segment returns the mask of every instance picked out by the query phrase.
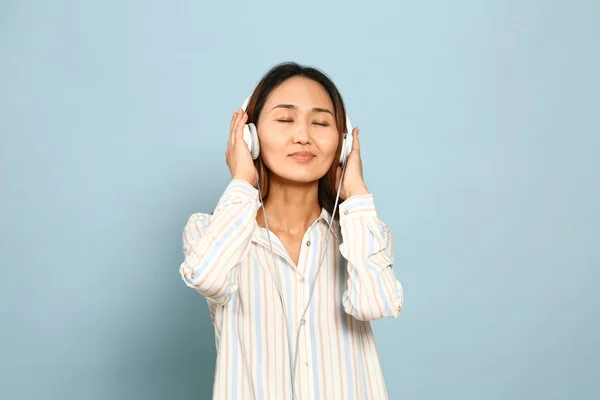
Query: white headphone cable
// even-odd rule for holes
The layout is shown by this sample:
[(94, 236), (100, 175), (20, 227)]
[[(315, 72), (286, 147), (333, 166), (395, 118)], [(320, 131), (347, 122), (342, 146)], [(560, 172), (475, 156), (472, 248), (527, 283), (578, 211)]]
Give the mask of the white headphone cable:
[[(302, 315), (301, 320), (303, 319), (309, 307), (312, 300), (317, 279), (319, 273), (325, 257), (327, 253), (328, 245), (328, 239), (330, 235), (332, 224), (333, 223), (336, 210), (341, 190), (341, 184), (342, 184), (346, 166), (346, 163), (344, 163), (340, 179), (338, 186), (336, 197), (332, 214), (329, 223), (324, 242), (324, 247), (322, 255), (317, 266), (317, 270), (310, 291), (309, 299)], [(295, 354), (294, 358), (293, 369), (293, 376), (295, 376), (296, 369), (297, 365), (297, 361), (299, 349), (300, 328), (297, 333)]]
[[(290, 364), (290, 369), (292, 389), (292, 398), (296, 400), (295, 385), (295, 380), (292, 373), (293, 369), (291, 363), (292, 358), (291, 343), (291, 337), (287, 313), (287, 310), (281, 288), (281, 283), (279, 274), (275, 272), (268, 266), (272, 276), (274, 275), (277, 282), (277, 291), (281, 300), (284, 317), (287, 336), (288, 357)], [(275, 255), (272, 244), (268, 227), (268, 223), (266, 217), (258, 173), (257, 174), (257, 183), (261, 207), (263, 211), (263, 215), (273, 261), (274, 267), (276, 271), (276, 264)], [(256, 392), (252, 378), (250, 375), (250, 370), (242, 342), (238, 335), (238, 339), (240, 342), (242, 356), (246, 370), (246, 376), (254, 398), (256, 400), (257, 398)]]
[[(271, 274), (275, 276), (277, 285), (277, 289), (282, 305), (282, 310), (284, 315), (286, 332), (287, 333), (288, 355), (290, 362), (293, 358), (293, 362), (290, 366), (291, 370), (292, 400), (296, 400), (295, 378), (299, 348), (299, 340), (301, 327), (298, 329), (296, 337), (296, 347), (292, 356), (291, 347), (291, 337), (289, 325), (289, 319), (287, 313), (287, 309), (281, 287), (281, 280), (276, 265), (275, 254), (272, 243), (264, 206), (258, 173), (257, 174), (257, 184), (262, 211), (273, 262), (273, 270), (270, 269)], [(309, 307), (313, 297), (317, 278), (326, 254), (327, 254), (328, 242), (337, 207), (346, 166), (344, 162), (333, 209), (324, 242), (325, 247), (319, 261), (317, 271), (310, 290), (309, 299), (302, 315), (301, 320), (303, 319)], [(243, 357), (248, 377), (253, 394), (254, 399), (257, 399), (255, 388), (252, 380), (249, 374), (250, 370), (244, 349), (240, 349)]]
[(289, 319), (287, 313), (287, 309), (281, 287), (282, 287), (281, 282), (280, 275), (278, 271), (273, 247), (265, 211), (264, 204), (262, 197), (262, 193), (257, 172), (257, 183), (259, 194), (261, 207), (262, 207), (264, 221), (267, 232), (273, 263), (273, 270), (271, 270), (271, 274), (275, 276), (277, 285), (277, 290), (281, 301), (284, 318), (287, 337), (288, 357), (289, 357), (291, 378), (292, 399), (296, 400), (295, 377), (293, 371), (293, 367), (291, 363), (293, 358), (292, 356), (291, 343), (291, 335), (289, 325)]

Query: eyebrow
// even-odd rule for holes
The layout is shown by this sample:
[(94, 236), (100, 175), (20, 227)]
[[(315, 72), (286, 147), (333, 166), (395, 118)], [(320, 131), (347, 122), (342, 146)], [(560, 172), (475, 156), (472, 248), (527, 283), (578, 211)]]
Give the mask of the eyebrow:
[[(277, 108), (296, 109), (297, 109), (297, 106), (290, 104), (280, 104), (272, 108), (272, 110), (273, 110)], [(322, 112), (331, 114), (333, 117), (333, 113), (330, 110), (326, 108), (315, 107), (310, 111), (315, 112)]]

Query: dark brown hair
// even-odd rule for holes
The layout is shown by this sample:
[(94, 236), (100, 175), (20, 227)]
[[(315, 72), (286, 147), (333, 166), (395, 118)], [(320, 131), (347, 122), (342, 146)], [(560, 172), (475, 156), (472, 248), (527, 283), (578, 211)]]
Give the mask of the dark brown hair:
[[(296, 76), (307, 78), (320, 83), (330, 96), (334, 107), (334, 114), (339, 135), (339, 142), (334, 161), (328, 172), (319, 180), (318, 199), (320, 206), (332, 214), (337, 190), (335, 186), (335, 180), (341, 149), (343, 134), (346, 130), (345, 107), (341, 96), (335, 84), (325, 73), (314, 67), (306, 66), (293, 62), (284, 62), (273, 67), (262, 77), (252, 94), (246, 109), (248, 116), (248, 123), (253, 123), (258, 126), (258, 120), (262, 109), (270, 93), (286, 80)], [(267, 199), (269, 192), (269, 178), (271, 171), (267, 168), (262, 159), (261, 154), (254, 162), (258, 172), (263, 200)], [(338, 211), (333, 218), (338, 218)], [(340, 198), (338, 204), (344, 199)]]

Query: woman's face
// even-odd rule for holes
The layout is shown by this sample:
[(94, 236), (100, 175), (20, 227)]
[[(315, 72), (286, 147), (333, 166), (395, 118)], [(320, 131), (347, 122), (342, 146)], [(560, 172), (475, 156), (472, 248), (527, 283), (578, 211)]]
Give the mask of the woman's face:
[(325, 89), (319, 83), (305, 77), (294, 77), (285, 81), (270, 93), (261, 111), (257, 128), (261, 148), (260, 149), (264, 163), (275, 175), (287, 180), (304, 183), (317, 181), (327, 173), (333, 163), (340, 137), (338, 133), (332, 100)]

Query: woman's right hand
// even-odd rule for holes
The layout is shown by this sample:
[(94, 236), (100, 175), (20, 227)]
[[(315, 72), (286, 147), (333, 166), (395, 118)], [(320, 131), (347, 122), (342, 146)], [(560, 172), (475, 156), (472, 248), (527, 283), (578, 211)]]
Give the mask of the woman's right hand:
[(231, 173), (232, 179), (240, 179), (249, 182), (252, 186), (256, 187), (257, 183), (257, 172), (250, 152), (246, 143), (243, 138), (243, 130), (248, 118), (247, 114), (243, 110), (239, 109), (233, 114), (230, 126), (230, 134), (227, 149), (225, 153), (226, 157), (226, 161)]

